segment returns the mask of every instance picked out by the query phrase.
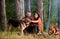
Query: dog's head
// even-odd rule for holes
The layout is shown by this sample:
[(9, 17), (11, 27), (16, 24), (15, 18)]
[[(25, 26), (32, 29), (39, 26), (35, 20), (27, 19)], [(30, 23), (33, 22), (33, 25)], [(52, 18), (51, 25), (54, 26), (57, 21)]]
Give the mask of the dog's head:
[(31, 21), (29, 18), (25, 18), (24, 21), (27, 26), (29, 26), (29, 25)]

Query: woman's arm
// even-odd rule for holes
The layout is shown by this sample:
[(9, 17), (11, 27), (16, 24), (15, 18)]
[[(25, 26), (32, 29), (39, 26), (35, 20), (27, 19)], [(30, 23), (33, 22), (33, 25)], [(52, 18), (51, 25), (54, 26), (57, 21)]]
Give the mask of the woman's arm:
[(30, 21), (36, 23), (39, 21), (37, 20), (35, 21)]
[(41, 18), (39, 18), (38, 22), (40, 30), (40, 32), (43, 32), (43, 26)]

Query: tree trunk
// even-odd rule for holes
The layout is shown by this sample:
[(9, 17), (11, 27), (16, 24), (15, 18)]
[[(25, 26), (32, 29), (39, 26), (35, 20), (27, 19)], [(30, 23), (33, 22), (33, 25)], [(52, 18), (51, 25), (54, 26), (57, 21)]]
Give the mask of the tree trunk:
[(38, 0), (37, 4), (38, 6), (38, 13), (39, 13), (43, 23), (43, 0)]
[(6, 17), (5, 6), (5, 0), (0, 0), (0, 10), (1, 20), (2, 30), (4, 31), (6, 24)]
[(24, 16), (24, 0), (15, 0), (16, 6), (16, 15), (18, 20), (21, 20)]
[(28, 0), (28, 11), (32, 11), (31, 10), (30, 0)]
[(60, 30), (60, 0), (58, 0), (58, 27)]

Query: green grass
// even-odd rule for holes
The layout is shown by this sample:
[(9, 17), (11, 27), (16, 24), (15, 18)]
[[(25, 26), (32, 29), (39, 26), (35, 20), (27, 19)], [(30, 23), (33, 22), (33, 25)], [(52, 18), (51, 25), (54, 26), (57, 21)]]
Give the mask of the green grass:
[(59, 36), (53, 37), (55, 36), (49, 36), (45, 38), (42, 36), (38, 36), (34, 37), (31, 35), (25, 36), (21, 35), (23, 36), (16, 35), (18, 34), (15, 32), (11, 33), (13, 34), (8, 34), (5, 32), (0, 32), (0, 39), (59, 39)]

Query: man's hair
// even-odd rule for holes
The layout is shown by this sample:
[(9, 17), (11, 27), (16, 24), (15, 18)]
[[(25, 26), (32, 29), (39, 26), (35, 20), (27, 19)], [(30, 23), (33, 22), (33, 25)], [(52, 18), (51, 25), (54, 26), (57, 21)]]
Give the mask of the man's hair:
[(29, 12), (30, 14), (30, 11), (26, 11)]
[(27, 11), (25, 15), (27, 18), (27, 14), (32, 12), (28, 11)]

